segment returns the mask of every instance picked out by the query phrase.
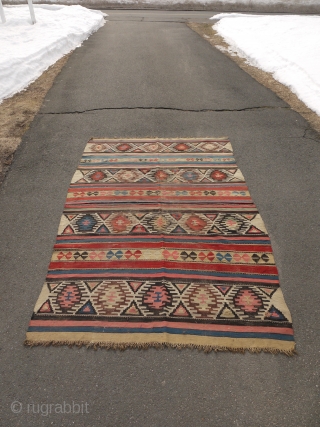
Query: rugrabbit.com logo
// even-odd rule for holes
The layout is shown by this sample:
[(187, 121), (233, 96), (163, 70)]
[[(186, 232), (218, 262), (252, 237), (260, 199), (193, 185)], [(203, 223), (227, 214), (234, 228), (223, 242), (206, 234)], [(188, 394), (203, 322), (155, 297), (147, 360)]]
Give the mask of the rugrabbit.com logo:
[(66, 401), (55, 403), (42, 403), (44, 402), (36, 403), (32, 402), (28, 403), (23, 403), (17, 400), (16, 400), (11, 403), (10, 408), (13, 413), (18, 414), (37, 414), (41, 416), (47, 416), (57, 414), (83, 415), (90, 413), (89, 412), (89, 403), (87, 402)]

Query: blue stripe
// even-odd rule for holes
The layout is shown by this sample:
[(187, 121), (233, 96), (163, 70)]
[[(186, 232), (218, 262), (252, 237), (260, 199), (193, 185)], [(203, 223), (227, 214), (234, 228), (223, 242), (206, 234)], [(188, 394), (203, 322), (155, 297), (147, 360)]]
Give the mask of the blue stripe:
[(278, 340), (293, 341), (294, 339), (292, 335), (276, 334), (269, 333), (245, 332), (214, 331), (175, 328), (161, 327), (157, 327), (149, 329), (143, 328), (136, 328), (94, 327), (85, 326), (69, 327), (53, 327), (33, 326), (28, 328), (28, 332), (73, 332), (118, 333), (165, 333), (187, 335), (209, 336), (214, 337), (243, 338), (273, 339)]
[[(136, 159), (153, 159), (157, 158), (159, 161), (163, 161), (164, 159), (183, 158), (189, 159), (193, 157), (198, 159), (202, 158), (209, 159), (216, 159), (227, 158), (231, 160), (235, 161), (235, 158), (227, 153), (215, 154), (210, 155), (210, 153), (174, 153), (174, 155), (163, 154), (155, 153), (154, 154), (150, 153), (124, 153), (129, 155), (124, 156), (125, 158)], [(115, 160), (115, 153), (98, 153), (100, 154), (95, 153), (89, 154), (89, 153), (82, 156), (82, 159), (89, 159), (93, 158), (106, 159), (110, 159)], [(119, 162), (112, 162), (117, 164)], [(121, 154), (120, 157), (124, 157)]]
[(54, 274), (60, 276), (72, 274), (85, 276), (88, 274), (104, 274), (109, 273), (121, 275), (126, 274), (129, 278), (132, 273), (139, 274), (149, 274), (151, 278), (155, 274), (159, 273), (165, 275), (167, 273), (188, 275), (193, 274), (201, 277), (202, 275), (235, 278), (246, 278), (259, 279), (274, 280), (279, 277), (276, 275), (264, 275), (241, 273), (234, 273), (213, 271), (209, 271), (179, 270), (167, 269), (164, 267), (160, 269), (116, 269), (92, 269), (86, 270), (86, 269), (54, 270), (49, 270), (47, 274)]

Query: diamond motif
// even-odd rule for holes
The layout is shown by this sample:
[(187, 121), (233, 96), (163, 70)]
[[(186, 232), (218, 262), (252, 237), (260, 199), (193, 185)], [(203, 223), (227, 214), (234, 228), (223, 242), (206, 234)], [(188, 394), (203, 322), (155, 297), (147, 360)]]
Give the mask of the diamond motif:
[(97, 222), (95, 218), (91, 215), (89, 214), (85, 214), (87, 215), (84, 215), (80, 218), (76, 220), (76, 223), (80, 232), (88, 232), (93, 231), (94, 226), (98, 223)]
[(207, 222), (203, 219), (196, 215), (192, 215), (187, 219), (186, 224), (191, 230), (195, 231), (199, 231), (203, 229), (207, 224)]
[(235, 307), (241, 310), (248, 315), (255, 315), (264, 306), (263, 302), (261, 298), (254, 290), (247, 287), (242, 287), (244, 288), (239, 289), (233, 298), (233, 300)]
[(181, 143), (176, 145), (175, 144), (174, 148), (179, 151), (185, 151), (189, 149), (190, 148), (187, 144)]
[(117, 145), (117, 149), (122, 152), (128, 151), (131, 147), (131, 145), (127, 144), (122, 144), (118, 146)]

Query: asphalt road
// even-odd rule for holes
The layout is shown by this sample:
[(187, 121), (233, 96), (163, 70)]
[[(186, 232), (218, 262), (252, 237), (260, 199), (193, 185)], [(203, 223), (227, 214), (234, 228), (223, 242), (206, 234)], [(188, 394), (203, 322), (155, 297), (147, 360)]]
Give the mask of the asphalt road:
[[(275, 95), (259, 84), (185, 25), (186, 20), (206, 21), (213, 14), (206, 12), (109, 11), (109, 22), (74, 52), (48, 94), (43, 106), (23, 140), (10, 171), (0, 190), (1, 294), (1, 408), (0, 425), (8, 427), (24, 426), (151, 427), (315, 427), (320, 426), (320, 390), (319, 367), (320, 338), (319, 237), (319, 174), (320, 140), (304, 120)], [(298, 356), (291, 358), (281, 355), (216, 353), (206, 354), (190, 350), (128, 350), (124, 352), (57, 347), (24, 348), (23, 343), (28, 322), (45, 278), (68, 186), (81, 156), (85, 144), (90, 137), (197, 137), (230, 136), (237, 161), (270, 234), (285, 298), (293, 317)], [(46, 414), (46, 404), (82, 404), (81, 414)], [(37, 404), (44, 405), (37, 415)], [(23, 404), (14, 406), (11, 410), (14, 400)]]

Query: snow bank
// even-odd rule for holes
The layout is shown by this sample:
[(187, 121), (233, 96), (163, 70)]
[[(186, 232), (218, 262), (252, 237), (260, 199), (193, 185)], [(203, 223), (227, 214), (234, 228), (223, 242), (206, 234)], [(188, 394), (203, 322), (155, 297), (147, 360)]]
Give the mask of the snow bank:
[(300, 16), (294, 15), (278, 16), (227, 14), (220, 14), (212, 17), (214, 21), (219, 20), (213, 27), (226, 41), (234, 52), (247, 59), (248, 63), (273, 74), (274, 78), (288, 87), (311, 109), (320, 116), (320, 16)]
[[(172, 6), (174, 5), (191, 7), (187, 10), (192, 10), (198, 6), (200, 6), (199, 10), (203, 9), (203, 6), (207, 6), (211, 10), (229, 10), (252, 11), (259, 11), (280, 12), (296, 10), (298, 14), (298, 10), (307, 13), (316, 13), (320, 11), (319, 0), (82, 0), (81, 4), (89, 7), (98, 7), (107, 9), (111, 6), (115, 8), (117, 4), (124, 4), (134, 6), (138, 8), (148, 4), (151, 8), (153, 5), (162, 6)], [(33, 0), (34, 4), (40, 2), (66, 4), (78, 4), (80, 0)], [(4, 0), (6, 4), (20, 4), (25, 3), (26, 0)]]
[(79, 6), (38, 5), (34, 7), (37, 23), (32, 26), (28, 6), (18, 6), (4, 7), (6, 23), (0, 25), (0, 102), (5, 98), (9, 97), (25, 88), (61, 57), (77, 47), (94, 32), (98, 30), (105, 22), (103, 12), (92, 10)]
[(214, 0), (214, 2), (218, 4), (222, 3), (226, 5), (240, 4), (247, 5), (268, 5), (266, 6), (283, 4), (288, 5), (294, 5), (294, 6), (303, 4), (307, 6), (312, 5), (317, 5), (319, 4), (319, 0)]

